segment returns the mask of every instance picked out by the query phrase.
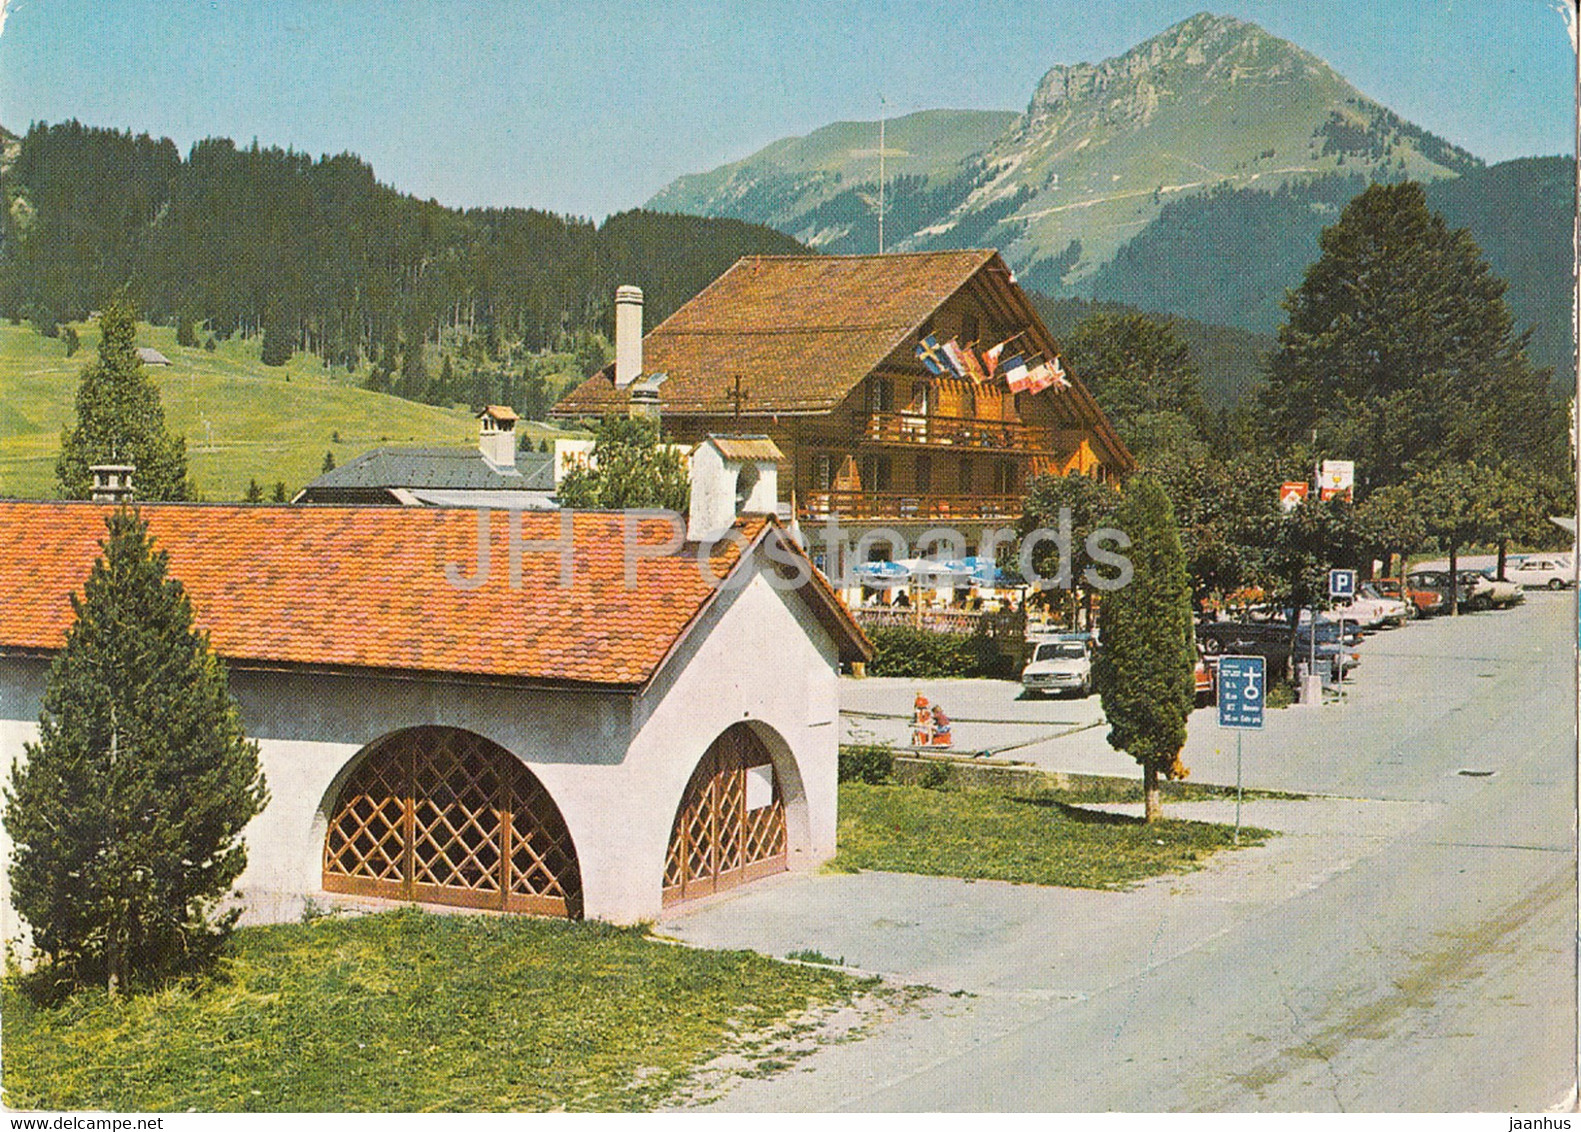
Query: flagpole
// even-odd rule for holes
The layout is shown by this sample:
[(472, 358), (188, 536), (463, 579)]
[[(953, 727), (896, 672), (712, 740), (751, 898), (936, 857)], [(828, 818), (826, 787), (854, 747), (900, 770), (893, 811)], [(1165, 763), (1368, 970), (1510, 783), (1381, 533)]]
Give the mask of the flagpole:
[(885, 160), (886, 140), (887, 108), (884, 97), (880, 95), (881, 110), (879, 155), (880, 161), (878, 204), (878, 254), (884, 254), (884, 221), (886, 164)]

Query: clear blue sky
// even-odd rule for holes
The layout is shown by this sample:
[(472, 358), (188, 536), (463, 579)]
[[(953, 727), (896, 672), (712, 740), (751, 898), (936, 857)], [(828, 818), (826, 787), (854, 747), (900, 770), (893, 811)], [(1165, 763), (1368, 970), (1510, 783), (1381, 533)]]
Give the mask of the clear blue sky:
[[(382, 181), (449, 205), (531, 205), (595, 217), (638, 204), (678, 174), (700, 171), (835, 120), (876, 118), (881, 92), (894, 114), (931, 107), (1021, 109), (1050, 65), (1108, 58), (1205, 7), (1202, 0), (915, 0), (703, 2), (696, 0), (454, 0), (0, 0), (0, 123), (13, 130), (68, 118), (173, 137), (183, 151), (200, 137), (220, 135), (318, 153), (353, 151), (371, 162)], [(1487, 159), (1573, 151), (1575, 57), (1555, 0), (1222, 0), (1207, 10), (1250, 20), (1322, 57), (1367, 95)]]

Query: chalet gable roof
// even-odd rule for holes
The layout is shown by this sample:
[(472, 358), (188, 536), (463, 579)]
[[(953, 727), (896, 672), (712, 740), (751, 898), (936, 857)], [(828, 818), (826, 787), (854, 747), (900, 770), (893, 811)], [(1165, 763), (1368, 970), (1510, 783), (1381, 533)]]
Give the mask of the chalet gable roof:
[[(746, 397), (741, 416), (822, 414), (833, 410), (872, 372), (887, 363), (921, 371), (909, 349), (900, 353), (947, 301), (970, 285), (998, 325), (1024, 331), (1023, 346), (1053, 358), (1059, 352), (1056, 343), (997, 251), (983, 249), (858, 256), (745, 256), (643, 339), (644, 370), (669, 376), (661, 391), (662, 412), (670, 415), (733, 416), (732, 380), (740, 376)], [(626, 393), (614, 387), (612, 365), (584, 381), (554, 406), (552, 416), (571, 418), (626, 411)], [(1068, 395), (1075, 417), (1092, 430), (1113, 466), (1127, 472), (1136, 462), (1078, 376), (1072, 375)]]
[[(742, 376), (748, 397), (744, 412), (820, 412), (832, 409), (980, 270), (999, 258), (991, 249), (873, 256), (746, 256), (644, 337), (644, 370), (668, 374), (661, 396), (665, 413), (731, 413), (726, 391), (730, 378)], [(624, 393), (615, 389), (610, 366), (571, 391), (553, 410), (556, 416), (596, 415), (625, 408)]]

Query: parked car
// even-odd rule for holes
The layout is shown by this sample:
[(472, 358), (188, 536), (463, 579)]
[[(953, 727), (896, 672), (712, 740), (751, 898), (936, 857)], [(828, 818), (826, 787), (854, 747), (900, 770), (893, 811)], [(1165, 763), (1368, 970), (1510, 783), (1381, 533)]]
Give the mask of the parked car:
[(1386, 597), (1402, 599), (1410, 604), (1415, 616), (1429, 616), (1448, 611), (1444, 595), (1435, 590), (1424, 589), (1410, 583), (1409, 579), (1383, 578), (1374, 581), (1379, 591)]
[(1507, 608), (1524, 600), (1521, 586), (1514, 581), (1497, 578), (1495, 570), (1491, 569), (1473, 572), (1484, 581), (1489, 588), (1488, 592), (1493, 608)]
[[(1492, 588), (1482, 576), (1470, 571), (1458, 572), (1457, 599), (1461, 610), (1474, 611), (1492, 608)], [(1450, 609), (1451, 587), (1449, 572), (1444, 570), (1417, 571), (1408, 576), (1407, 582), (1415, 588), (1431, 591), (1440, 595), (1442, 603), (1442, 611), (1446, 612)], [(1480, 587), (1476, 584), (1479, 579), (1484, 584)]]
[(1022, 672), (1022, 686), (1028, 694), (1040, 695), (1052, 692), (1075, 692), (1082, 697), (1090, 695), (1092, 688), (1092, 649), (1090, 639), (1071, 637), (1036, 642), (1031, 660)]
[(1197, 706), (1202, 706), (1215, 702), (1217, 677), (1216, 663), (1209, 663), (1198, 644), (1196, 663), (1194, 669), (1194, 693)]
[(1524, 588), (1541, 588), (1559, 590), (1576, 584), (1575, 560), (1563, 555), (1530, 555), (1515, 565), (1506, 566), (1506, 579)]
[(1289, 626), (1275, 622), (1211, 621), (1199, 624), (1196, 631), (1200, 649), (1211, 660), (1224, 655), (1262, 656), (1266, 661), (1267, 677), (1270, 681), (1282, 678), (1289, 672), (1291, 634)]
[(1359, 588), (1349, 610), (1359, 611), (1364, 609), (1369, 611), (1376, 627), (1397, 627), (1413, 616), (1414, 608), (1409, 602), (1399, 598), (1387, 596), (1371, 583), (1364, 583)]

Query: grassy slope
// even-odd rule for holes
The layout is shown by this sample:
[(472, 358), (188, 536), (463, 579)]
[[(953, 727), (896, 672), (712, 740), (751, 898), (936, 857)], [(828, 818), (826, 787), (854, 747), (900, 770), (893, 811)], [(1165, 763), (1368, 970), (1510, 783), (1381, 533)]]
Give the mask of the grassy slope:
[[(825, 181), (809, 193), (797, 192), (775, 226), (781, 227), (829, 195), (859, 183), (877, 180), (878, 122), (836, 122), (803, 136), (783, 138), (741, 160), (703, 173), (683, 176), (664, 188), (645, 204), (646, 208), (711, 216), (736, 216), (732, 192), (726, 191), (733, 181), (788, 182), (809, 174), (841, 174), (842, 182)], [(886, 161), (886, 175), (891, 178), (909, 175), (949, 176), (964, 159), (989, 147), (1018, 116), (1013, 111), (929, 110), (889, 120), (885, 129), (885, 145), (892, 153)], [(753, 216), (755, 222), (767, 222), (763, 217)]]
[(691, 1070), (727, 1050), (753, 1055), (751, 1036), (814, 1004), (844, 1001), (862, 984), (842, 974), (775, 962), (750, 952), (699, 951), (655, 943), (636, 930), (517, 917), (401, 913), (241, 930), (219, 979), (113, 1002), (98, 990), (80, 992), (56, 1009), (39, 1008), (8, 981), (4, 1002), (5, 1105), (12, 1108), (160, 1111), (405, 1111), (620, 1110), (652, 1108), (686, 1084)]
[[(187, 438), (189, 465), (201, 497), (212, 500), (240, 500), (253, 476), (268, 490), (281, 479), (292, 494), (320, 473), (325, 451), (334, 451), (337, 465), (381, 444), (464, 445), (476, 443), (476, 424), (466, 409), (442, 409), (368, 391), (356, 385), (357, 376), (325, 369), (314, 355), (297, 355), (284, 367), (264, 367), (258, 359), (259, 339), (220, 342), (215, 352), (176, 346), (174, 328), (139, 326), (139, 344), (153, 346), (172, 360), (174, 366), (149, 370), (160, 389), (169, 427)], [(40, 337), (30, 326), (0, 325), (0, 495), (49, 498), (55, 496), (54, 469), (62, 428), (72, 422), (78, 375), (96, 357), (97, 326), (76, 323), (83, 347), (69, 359), (60, 340)], [(522, 447), (552, 433), (542, 426), (528, 424)]]

